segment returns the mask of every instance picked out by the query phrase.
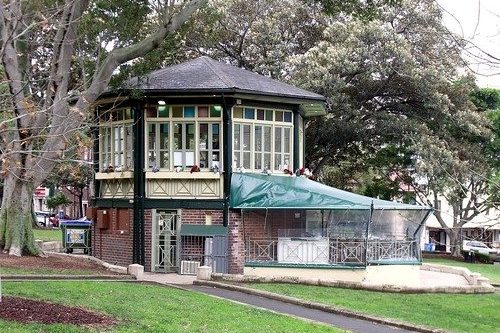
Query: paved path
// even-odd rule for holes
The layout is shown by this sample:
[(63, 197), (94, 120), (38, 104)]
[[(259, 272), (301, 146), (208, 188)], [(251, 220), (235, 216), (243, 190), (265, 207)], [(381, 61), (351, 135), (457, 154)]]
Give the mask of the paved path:
[(177, 285), (185, 289), (211, 295), (225, 299), (261, 308), (275, 312), (324, 323), (336, 327), (359, 333), (399, 333), (416, 332), (375, 323), (365, 320), (358, 319), (309, 308), (259, 296), (251, 295), (242, 292), (204, 286), (194, 285), (195, 276), (171, 274), (144, 273), (143, 280), (146, 281), (169, 285)]
[(200, 292), (241, 303), (250, 305), (280, 313), (315, 321), (325, 323), (329, 325), (354, 332), (365, 333), (398, 333), (417, 332), (413, 331), (405, 330), (364, 320), (352, 318), (319, 310), (309, 308), (266, 298), (259, 296), (250, 295), (242, 292), (234, 291), (218, 288), (204, 286), (193, 285), (184, 287), (187, 289)]

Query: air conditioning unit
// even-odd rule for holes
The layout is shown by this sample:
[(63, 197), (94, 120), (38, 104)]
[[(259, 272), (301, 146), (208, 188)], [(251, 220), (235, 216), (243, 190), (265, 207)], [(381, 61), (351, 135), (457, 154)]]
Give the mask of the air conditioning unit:
[(190, 261), (182, 260), (181, 263), (180, 270), (180, 274), (183, 275), (195, 275), (197, 274), (197, 270), (200, 265), (200, 262), (196, 261)]

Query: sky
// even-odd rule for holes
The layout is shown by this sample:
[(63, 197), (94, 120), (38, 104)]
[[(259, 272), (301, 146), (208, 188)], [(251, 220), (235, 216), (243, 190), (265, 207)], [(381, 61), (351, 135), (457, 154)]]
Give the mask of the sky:
[(477, 47), (469, 45), (462, 56), (469, 62), (469, 66), (476, 74), (478, 86), (483, 87), (500, 88), (500, 0), (437, 0), (438, 4), (444, 9), (443, 22), (448, 29), (476, 45)]

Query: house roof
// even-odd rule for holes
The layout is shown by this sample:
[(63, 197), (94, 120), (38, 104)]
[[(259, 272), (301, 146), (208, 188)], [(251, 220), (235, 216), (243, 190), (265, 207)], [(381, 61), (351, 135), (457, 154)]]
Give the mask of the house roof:
[(209, 91), (218, 92), (234, 92), (293, 98), (325, 102), (325, 97), (321, 95), (296, 87), (262, 75), (240, 68), (220, 62), (205, 56), (197, 58), (177, 65), (170, 66), (153, 72), (145, 76), (135, 77), (125, 82), (124, 87), (130, 89), (137, 89), (145, 91), (199, 92), (205, 92)]
[(429, 207), (405, 204), (368, 197), (334, 188), (309, 179), (304, 177), (297, 177), (244, 173), (232, 173), (231, 185), (230, 207), (237, 209), (316, 209), (339, 210), (370, 210), (372, 205), (375, 210), (401, 210), (430, 211)]

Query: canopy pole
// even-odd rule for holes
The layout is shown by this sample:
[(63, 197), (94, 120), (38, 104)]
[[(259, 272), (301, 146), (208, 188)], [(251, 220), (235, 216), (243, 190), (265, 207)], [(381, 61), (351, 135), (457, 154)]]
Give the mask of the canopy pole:
[(366, 227), (365, 244), (365, 267), (369, 266), (368, 265), (368, 239), (370, 228), (370, 226), (372, 223), (374, 208), (373, 200), (370, 207), (370, 216)]
[(417, 241), (416, 237), (420, 230), (425, 224), (425, 222), (429, 216), (433, 211), (433, 209), (429, 209), (431, 210), (428, 210), (419, 226), (417, 228), (413, 235), (414, 240), (415, 238), (416, 250), (415, 248), (417, 258), (421, 263), (422, 259), (422, 258), (420, 246), (420, 239), (418, 240)]

